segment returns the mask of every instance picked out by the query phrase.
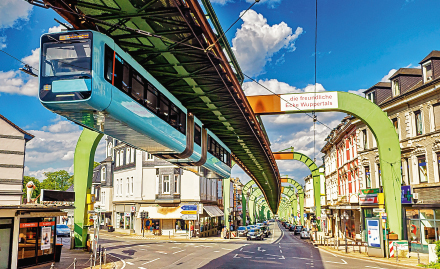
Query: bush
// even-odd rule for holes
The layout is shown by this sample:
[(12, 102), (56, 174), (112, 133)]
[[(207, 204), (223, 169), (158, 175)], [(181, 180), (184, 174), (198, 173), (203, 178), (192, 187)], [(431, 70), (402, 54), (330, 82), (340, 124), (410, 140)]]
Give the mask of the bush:
[(438, 258), (437, 262), (439, 262), (440, 260), (440, 240), (435, 242), (436, 246), (436, 253)]

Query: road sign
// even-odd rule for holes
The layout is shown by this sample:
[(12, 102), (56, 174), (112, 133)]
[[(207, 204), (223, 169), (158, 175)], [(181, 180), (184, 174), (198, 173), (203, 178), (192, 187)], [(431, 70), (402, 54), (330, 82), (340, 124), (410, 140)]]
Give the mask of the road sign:
[(373, 208), (373, 212), (385, 212), (385, 209), (381, 208)]
[(86, 213), (91, 214), (96, 214), (96, 212), (94, 210), (90, 210)]
[(385, 220), (387, 219), (387, 216), (382, 216), (382, 219)]
[(185, 206), (181, 206), (181, 210), (190, 210), (194, 211), (194, 210), (196, 211), (197, 209), (197, 205), (183, 205)]
[(197, 215), (183, 215), (180, 217), (184, 220), (197, 220)]
[(197, 211), (195, 210), (185, 210), (180, 212), (182, 213), (180, 214), (185, 215), (196, 215), (197, 213)]

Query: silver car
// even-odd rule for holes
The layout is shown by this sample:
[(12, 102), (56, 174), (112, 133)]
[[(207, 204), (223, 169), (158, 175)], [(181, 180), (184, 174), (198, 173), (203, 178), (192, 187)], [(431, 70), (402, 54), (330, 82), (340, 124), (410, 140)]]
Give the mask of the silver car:
[(238, 235), (239, 237), (242, 236), (244, 237), (247, 236), (248, 230), (249, 229), (245, 226), (239, 226), (237, 230), (238, 231)]
[(247, 240), (252, 240), (254, 239), (259, 240), (263, 240), (263, 234), (260, 229), (256, 228), (254, 228), (250, 230), (247, 235)]

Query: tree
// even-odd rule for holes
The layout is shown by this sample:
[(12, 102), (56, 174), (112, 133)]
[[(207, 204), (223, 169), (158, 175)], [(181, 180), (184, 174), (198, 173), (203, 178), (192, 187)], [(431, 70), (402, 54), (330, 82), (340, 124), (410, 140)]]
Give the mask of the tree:
[(24, 176), (23, 179), (23, 200), (26, 200), (27, 190), (26, 185), (29, 181), (33, 181), (34, 184), (36, 188), (35, 188), (31, 197), (31, 198), (35, 198), (39, 196), (37, 195), (40, 195), (41, 185), (40, 181), (37, 178), (28, 176)]
[(45, 172), (44, 174), (46, 177), (41, 184), (41, 189), (59, 190), (63, 191), (67, 190), (72, 183), (73, 179), (73, 178), (67, 171), (63, 170), (58, 170), (60, 171), (50, 172)]
[(93, 169), (100, 165), (100, 163), (95, 161), (94, 164)]

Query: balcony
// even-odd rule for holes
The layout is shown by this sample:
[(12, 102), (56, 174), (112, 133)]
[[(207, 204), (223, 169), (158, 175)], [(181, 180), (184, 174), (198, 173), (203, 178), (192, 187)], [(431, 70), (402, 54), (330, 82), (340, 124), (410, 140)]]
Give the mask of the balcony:
[(158, 203), (180, 203), (180, 194), (156, 194), (155, 197), (155, 202)]

